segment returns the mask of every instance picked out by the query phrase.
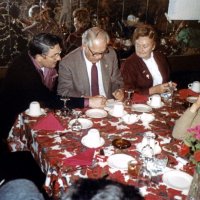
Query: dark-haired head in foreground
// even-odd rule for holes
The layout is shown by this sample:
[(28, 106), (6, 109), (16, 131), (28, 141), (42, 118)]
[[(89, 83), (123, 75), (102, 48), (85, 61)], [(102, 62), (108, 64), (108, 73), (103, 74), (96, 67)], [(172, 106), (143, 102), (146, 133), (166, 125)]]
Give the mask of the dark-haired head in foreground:
[(79, 179), (75, 184), (71, 186), (67, 192), (62, 196), (62, 200), (143, 200), (143, 198), (139, 192), (138, 189), (133, 186), (125, 185), (111, 180), (101, 179)]

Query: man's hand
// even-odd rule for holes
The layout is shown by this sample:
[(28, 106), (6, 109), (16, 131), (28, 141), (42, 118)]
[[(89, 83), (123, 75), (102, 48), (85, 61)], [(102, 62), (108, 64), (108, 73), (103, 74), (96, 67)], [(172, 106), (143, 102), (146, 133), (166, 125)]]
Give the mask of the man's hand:
[(124, 97), (124, 93), (123, 89), (118, 89), (116, 90), (112, 93), (116, 100), (123, 101)]
[(106, 101), (107, 99), (103, 96), (92, 96), (94, 97), (90, 97), (89, 100), (89, 107), (94, 108), (104, 108), (105, 106)]

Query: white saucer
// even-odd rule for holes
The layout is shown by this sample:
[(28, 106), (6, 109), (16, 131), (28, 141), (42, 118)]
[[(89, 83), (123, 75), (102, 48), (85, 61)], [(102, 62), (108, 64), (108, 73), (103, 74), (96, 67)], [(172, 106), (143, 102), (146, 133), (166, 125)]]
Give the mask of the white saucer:
[(25, 113), (26, 114), (32, 117), (38, 117), (45, 114), (45, 111), (42, 107), (40, 113), (41, 114), (33, 115), (29, 113), (29, 109), (26, 110)]
[(121, 170), (127, 170), (128, 168), (128, 162), (132, 160), (134, 160), (136, 163), (136, 161), (132, 156), (125, 154), (115, 154), (111, 155), (107, 160), (107, 163), (109, 167)]
[(90, 142), (89, 140), (89, 144), (88, 141), (88, 140), (87, 136), (85, 136), (81, 139), (81, 143), (85, 146), (89, 148), (96, 148), (100, 147), (104, 145), (105, 141), (101, 136), (100, 140), (100, 143), (98, 145), (94, 145), (91, 140)]
[(160, 106), (152, 106), (149, 101), (147, 101), (147, 105), (149, 105), (151, 107), (157, 109), (155, 108), (160, 108), (164, 106), (164, 103), (162, 101)]
[(193, 177), (190, 175), (182, 171), (176, 170), (172, 170), (170, 171), (169, 171), (163, 174), (163, 175), (162, 179), (165, 184), (169, 187), (180, 191), (187, 190), (189, 190), (192, 180)]
[[(83, 118), (78, 118), (78, 120), (80, 123), (82, 127), (82, 129), (87, 129), (92, 127), (93, 126), (93, 122), (91, 120)], [(74, 119), (69, 122), (69, 126), (71, 127), (72, 125), (76, 120), (77, 119)]]
[(85, 113), (88, 117), (93, 118), (102, 118), (107, 117), (107, 112), (105, 110), (101, 109), (90, 109), (85, 112)]
[(193, 103), (196, 102), (196, 101), (198, 97), (192, 96), (187, 97), (186, 99), (189, 103)]
[(122, 115), (117, 115), (113, 114), (113, 109), (109, 111), (109, 114), (114, 117), (121, 117), (127, 114), (127, 111), (124, 110)]
[(132, 111), (141, 112), (151, 112), (152, 110), (153, 109), (149, 106), (145, 104), (133, 104), (132, 107)]

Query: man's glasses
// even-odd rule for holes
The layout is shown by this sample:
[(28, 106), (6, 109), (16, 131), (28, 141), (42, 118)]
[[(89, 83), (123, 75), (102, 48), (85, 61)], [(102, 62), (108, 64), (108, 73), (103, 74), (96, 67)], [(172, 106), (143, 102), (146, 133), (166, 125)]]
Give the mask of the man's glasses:
[(109, 53), (109, 49), (107, 47), (105, 51), (101, 52), (93, 52), (89, 47), (88, 45), (88, 48), (90, 52), (92, 55), (93, 56), (103, 56), (105, 54)]
[(55, 59), (60, 58), (61, 52), (59, 52), (55, 54), (50, 56), (45, 54), (43, 54), (43, 55), (52, 59)]

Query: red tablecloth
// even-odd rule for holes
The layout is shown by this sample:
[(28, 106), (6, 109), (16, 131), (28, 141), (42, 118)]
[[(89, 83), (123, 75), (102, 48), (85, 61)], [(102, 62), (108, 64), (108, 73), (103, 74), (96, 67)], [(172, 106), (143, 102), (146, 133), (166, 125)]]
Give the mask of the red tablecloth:
[[(98, 119), (89, 118), (84, 114), (86, 110), (82, 110), (84, 118), (90, 119), (93, 123), (93, 128), (99, 129), (101, 135), (105, 141), (105, 143), (102, 147), (95, 149), (94, 158), (96, 164), (92, 164), (92, 166), (70, 166), (66, 164), (65, 159), (79, 154), (89, 149), (81, 143), (81, 138), (87, 134), (87, 130), (83, 130), (82, 132), (73, 132), (68, 126), (68, 124), (71, 119), (62, 117), (60, 111), (52, 113), (65, 129), (62, 131), (51, 131), (37, 130), (33, 129), (34, 125), (45, 116), (41, 116), (37, 118), (28, 117), (25, 113), (21, 113), (10, 132), (8, 140), (11, 151), (23, 151), (27, 150), (31, 152), (33, 156), (39, 164), (42, 170), (46, 175), (46, 180), (44, 186), (49, 196), (54, 196), (55, 199), (60, 196), (61, 191), (66, 191), (67, 189), (73, 182), (81, 177), (100, 178), (106, 175), (111, 179), (127, 184), (136, 185), (137, 180), (130, 178), (126, 170), (119, 170), (111, 168), (107, 165), (107, 158), (112, 154), (121, 152), (132, 156), (136, 158), (140, 155), (135, 146), (142, 140), (144, 132), (151, 131), (157, 135), (156, 140), (159, 141), (160, 145), (163, 149), (162, 151), (168, 155), (169, 159), (168, 166), (179, 169), (191, 174), (193, 169), (190, 164), (180, 164), (175, 155), (180, 147), (182, 142), (171, 138), (171, 134), (175, 120), (182, 114), (185, 109), (183, 101), (176, 97), (171, 108), (166, 106), (159, 109), (153, 109), (152, 113), (155, 115), (155, 119), (148, 127), (144, 127), (140, 120), (132, 125), (127, 125), (122, 123), (121, 119), (113, 117), (109, 115), (107, 117)], [(186, 197), (182, 192), (168, 187), (158, 178), (154, 184), (147, 188), (141, 188), (146, 199), (170, 199), (177, 195), (185, 199)], [(117, 138), (123, 137), (131, 142), (131, 147), (120, 151), (112, 146), (112, 141)], [(105, 155), (101, 155), (101, 149), (104, 150)], [(142, 113), (135, 113), (139, 115)]]

